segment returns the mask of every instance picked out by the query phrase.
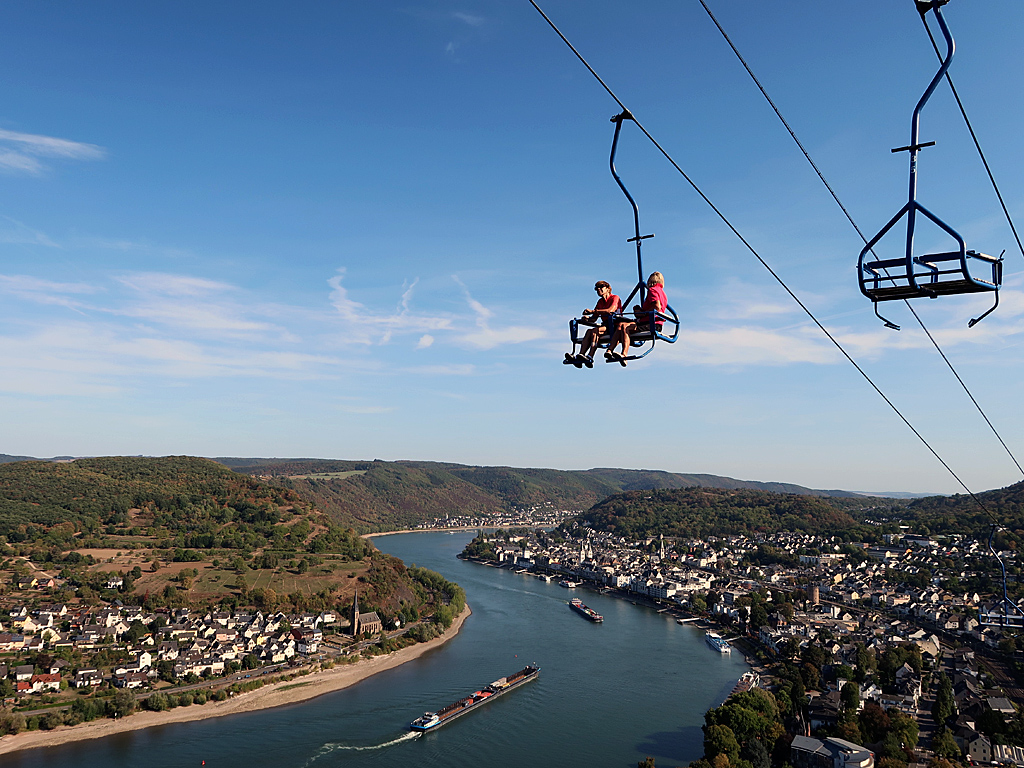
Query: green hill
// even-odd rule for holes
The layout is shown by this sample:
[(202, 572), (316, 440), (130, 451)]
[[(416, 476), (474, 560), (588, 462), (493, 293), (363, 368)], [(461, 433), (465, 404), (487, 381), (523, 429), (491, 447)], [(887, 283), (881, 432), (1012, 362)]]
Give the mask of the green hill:
[[(60, 600), (99, 595), (154, 605), (206, 604), (222, 602), (299, 610), (345, 607), (358, 588), (363, 603), (389, 616), (437, 608), (441, 603), (427, 571), (408, 572), (402, 562), (380, 552), (369, 542), (323, 513), (312, 499), (295, 490), (232, 471), (213, 460), (179, 456), (162, 458), (108, 457), (61, 462), (31, 461), (0, 463), (0, 550), (11, 578), (34, 570), (61, 573)], [(124, 594), (112, 593), (104, 586), (110, 571), (130, 574)]]
[(386, 530), (413, 526), (447, 514), (484, 515), (513, 510), (545, 507), (584, 511), (609, 496), (632, 490), (676, 489), (699, 487), (763, 490), (816, 496), (864, 498), (846, 491), (821, 491), (783, 483), (764, 483), (703, 474), (684, 474), (659, 471), (604, 468), (572, 471), (535, 468), (489, 467), (433, 462), (403, 461), (393, 462), (302, 459), (265, 459), (217, 458), (219, 462), (239, 472), (265, 478), (308, 497), (340, 523), (362, 530)]
[(929, 497), (909, 502), (903, 513), (904, 519), (915, 522), (915, 530), (921, 533), (939, 535), (957, 533), (985, 541), (993, 523), (1006, 530), (1000, 534), (1001, 548), (1006, 548), (1009, 542), (1014, 542), (1014, 547), (1024, 544), (1024, 481), (1003, 488), (977, 493), (977, 500), (966, 494)]
[(838, 531), (859, 532), (860, 524), (847, 508), (862, 503), (811, 496), (745, 489), (688, 488), (650, 491), (632, 491), (607, 498), (576, 519), (598, 531), (605, 531), (635, 539), (663, 534), (676, 537), (701, 538), (711, 535), (750, 534), (775, 532), (784, 530), (814, 533), (830, 533)]

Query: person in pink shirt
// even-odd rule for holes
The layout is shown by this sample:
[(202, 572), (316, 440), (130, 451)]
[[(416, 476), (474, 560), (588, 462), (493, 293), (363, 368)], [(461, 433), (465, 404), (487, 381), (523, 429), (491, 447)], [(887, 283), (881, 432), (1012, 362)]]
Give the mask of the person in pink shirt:
[[(664, 290), (664, 278), (660, 272), (652, 272), (647, 281), (647, 295), (642, 305), (635, 306), (633, 310), (637, 320), (619, 322), (605, 355), (606, 362), (618, 362), (625, 368), (630, 345), (630, 334), (636, 331), (637, 327), (646, 328), (649, 321), (649, 312), (664, 313), (667, 306), (667, 297)], [(654, 322), (657, 329), (661, 328), (664, 321), (656, 317)], [(620, 343), (622, 350), (621, 354), (614, 351)]]
[(594, 284), (599, 297), (594, 309), (584, 309), (582, 313), (583, 318), (591, 318), (599, 323), (588, 330), (581, 345), (581, 352), (575, 356), (566, 352), (563, 364), (571, 364), (579, 368), (585, 366), (589, 368), (593, 368), (593, 356), (598, 346), (601, 334), (611, 327), (612, 318), (621, 311), (621, 300), (617, 295), (613, 294), (609, 283), (602, 280)]

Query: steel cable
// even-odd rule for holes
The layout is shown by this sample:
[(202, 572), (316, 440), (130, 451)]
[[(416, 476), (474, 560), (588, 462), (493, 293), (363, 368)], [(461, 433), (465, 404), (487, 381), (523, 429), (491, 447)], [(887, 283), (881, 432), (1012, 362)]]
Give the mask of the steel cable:
[[(704, 0), (698, 0), (703, 8), (788, 132), (808, 162), (861, 239), (867, 244), (868, 240), (817, 165), (775, 103), (725, 30)], [(1024, 476), (1024, 469), (995, 427), (961, 376), (908, 300), (904, 299), (904, 303), (940, 356), (946, 364), (981, 416), (1020, 472)], [(961, 104), (961, 111), (977, 147), (994, 186), (995, 181)], [(927, 24), (922, 15), (925, 26), (940, 61), (942, 56)], [(997, 187), (996, 192), (1009, 221), (1009, 214)], [(953, 92), (959, 105), (960, 101), (954, 87)], [(953, 85), (947, 72), (946, 76), (952, 89)], [(1011, 229), (1014, 224), (1010, 221)]]
[[(985, 505), (882, 390), (778, 274), (747, 240), (731, 222), (637, 119), (634, 114), (633, 120), (641, 131), (758, 261), (769, 273), (881, 398), (942, 466), (977, 504), (982, 509), (987, 511)], [(534, 0), (528, 0), (531, 4), (619, 106), (623, 110), (630, 111)]]

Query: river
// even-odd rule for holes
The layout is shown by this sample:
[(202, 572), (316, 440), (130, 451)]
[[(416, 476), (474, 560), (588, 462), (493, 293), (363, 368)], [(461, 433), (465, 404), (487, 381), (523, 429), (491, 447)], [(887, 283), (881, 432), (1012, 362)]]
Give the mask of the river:
[[(408, 563), (428, 567), (463, 586), (473, 613), (455, 639), (435, 651), (341, 691), (288, 707), (136, 731), (98, 740), (3, 755), (3, 768), (342, 768), (484, 766), (495, 768), (555, 765), (594, 768), (631, 768), (648, 755), (662, 768), (684, 764), (701, 756), (703, 713), (723, 700), (746, 667), (741, 655), (720, 656), (705, 645), (702, 632), (628, 601), (455, 559), (473, 534), (431, 532), (378, 537), (374, 544)], [(535, 662), (542, 668), (539, 678), (434, 733), (409, 733), (407, 723), (425, 711), (435, 710), (521, 667)], [(565, 602), (575, 594), (606, 618), (603, 624), (593, 624), (569, 609)]]

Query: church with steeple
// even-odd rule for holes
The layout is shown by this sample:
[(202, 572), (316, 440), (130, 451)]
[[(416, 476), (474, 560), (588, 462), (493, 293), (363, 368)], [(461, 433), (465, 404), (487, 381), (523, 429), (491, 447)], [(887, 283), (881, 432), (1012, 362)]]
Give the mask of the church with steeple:
[(358, 590), (354, 598), (353, 610), (351, 622), (351, 633), (353, 637), (357, 636), (361, 633), (376, 634), (381, 632), (383, 628), (381, 620), (375, 611), (372, 612), (360, 613), (358, 599)]

